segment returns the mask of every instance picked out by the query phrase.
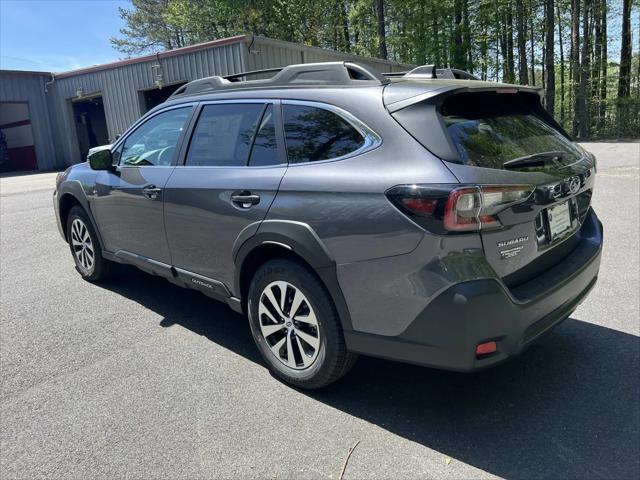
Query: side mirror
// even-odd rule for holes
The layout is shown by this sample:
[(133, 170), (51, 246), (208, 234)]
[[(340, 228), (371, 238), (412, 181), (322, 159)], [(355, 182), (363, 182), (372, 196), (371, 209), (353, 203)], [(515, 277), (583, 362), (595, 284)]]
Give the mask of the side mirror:
[(111, 151), (108, 149), (97, 151), (89, 155), (88, 159), (90, 166), (93, 170), (113, 170), (113, 157)]

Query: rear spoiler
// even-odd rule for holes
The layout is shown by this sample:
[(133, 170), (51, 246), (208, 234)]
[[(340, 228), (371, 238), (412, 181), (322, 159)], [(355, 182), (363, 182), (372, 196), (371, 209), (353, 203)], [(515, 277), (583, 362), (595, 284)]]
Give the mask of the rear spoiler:
[(457, 81), (462, 85), (450, 85), (429, 89), (425, 92), (425, 86), (417, 83), (412, 85), (408, 84), (398, 83), (387, 86), (384, 93), (384, 102), (385, 106), (390, 113), (393, 113), (420, 102), (433, 101), (441, 102), (447, 97), (455, 94), (477, 92), (492, 92), (508, 94), (523, 93), (537, 94), (542, 99), (544, 91), (541, 87), (495, 84), (488, 82), (481, 82), (473, 80)]

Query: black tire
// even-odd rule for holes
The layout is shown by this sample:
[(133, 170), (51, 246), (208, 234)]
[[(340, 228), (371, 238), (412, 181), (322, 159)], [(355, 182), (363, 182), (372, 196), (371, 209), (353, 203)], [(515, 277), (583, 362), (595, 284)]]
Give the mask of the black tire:
[[(322, 388), (338, 380), (350, 370), (357, 359), (357, 355), (347, 351), (339, 317), (330, 296), (315, 275), (304, 266), (294, 261), (286, 259), (274, 259), (262, 265), (256, 272), (251, 283), (248, 296), (248, 315), (253, 337), (262, 356), (273, 374), (284, 381), (299, 388), (310, 389)], [(264, 336), (259, 322), (263, 321), (258, 317), (259, 303), (266, 288), (274, 282), (285, 281), (300, 291), (313, 309), (318, 326), (319, 348), (314, 361), (310, 366), (298, 369), (292, 368), (279, 360), (271, 350), (269, 342)], [(295, 316), (295, 312), (289, 312), (291, 317)], [(299, 353), (301, 349), (294, 347)], [(274, 337), (267, 333), (270, 339)]]
[[(80, 206), (75, 206), (70, 210), (67, 220), (67, 239), (73, 259), (75, 263), (76, 269), (83, 279), (95, 283), (103, 281), (110, 277), (115, 267), (114, 263), (105, 259), (102, 255), (102, 246), (85, 211)], [(74, 238), (78, 238), (77, 233), (72, 232), (74, 221), (80, 222), (86, 229), (93, 251), (93, 260), (90, 266), (83, 265), (83, 260), (86, 264), (86, 260), (91, 258), (88, 252), (84, 257), (75, 253), (80, 247), (74, 246)]]

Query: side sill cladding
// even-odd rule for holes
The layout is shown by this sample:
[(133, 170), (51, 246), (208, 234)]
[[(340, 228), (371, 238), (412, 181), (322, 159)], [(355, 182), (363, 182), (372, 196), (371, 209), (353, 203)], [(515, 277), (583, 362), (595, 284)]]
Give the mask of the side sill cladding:
[(264, 246), (278, 246), (285, 252), (290, 252), (299, 257), (311, 267), (327, 289), (335, 304), (344, 330), (349, 332), (352, 328), (350, 315), (337, 279), (336, 266), (334, 261), (318, 236), (309, 225), (301, 222), (282, 220), (265, 220), (260, 225), (256, 234), (252, 236), (240, 245), (234, 246), (233, 254), (236, 267), (234, 286), (234, 293), (237, 298), (236, 303), (246, 301), (242, 297), (242, 273), (243, 265), (253, 251)]

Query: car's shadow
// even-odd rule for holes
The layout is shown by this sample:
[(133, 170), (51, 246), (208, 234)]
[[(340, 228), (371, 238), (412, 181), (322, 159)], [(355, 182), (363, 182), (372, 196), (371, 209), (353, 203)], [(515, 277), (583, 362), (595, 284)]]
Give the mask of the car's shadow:
[[(369, 358), (361, 358), (352, 372), (343, 380), (324, 390), (301, 393), (456, 459), (496, 475), (508, 478), (640, 478), (640, 372), (640, 344), (639, 337), (570, 318), (543, 340), (516, 359), (490, 370), (474, 374), (457, 374)], [(126, 274), (104, 287), (138, 302), (162, 316), (161, 327), (180, 325), (255, 362), (261, 362), (245, 319), (221, 303), (211, 300), (196, 292), (184, 290), (160, 279), (127, 267)]]

